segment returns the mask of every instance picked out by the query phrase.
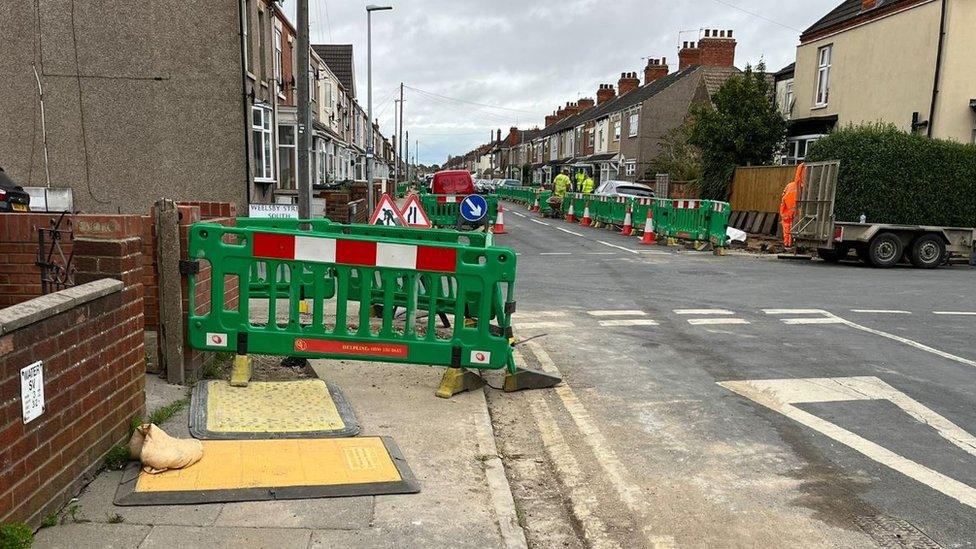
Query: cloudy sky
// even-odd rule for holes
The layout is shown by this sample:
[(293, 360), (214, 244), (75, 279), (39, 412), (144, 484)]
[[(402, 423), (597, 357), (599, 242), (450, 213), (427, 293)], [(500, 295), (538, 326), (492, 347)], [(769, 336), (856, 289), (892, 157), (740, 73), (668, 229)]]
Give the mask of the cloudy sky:
[[(676, 70), (678, 43), (697, 39), (701, 28), (733, 29), (737, 40), (736, 66), (764, 61), (773, 72), (792, 61), (800, 32), (838, 4), (836, 0), (388, 0), (395, 10), (373, 13), (373, 106), (385, 136), (393, 134), (394, 96), (401, 81), (410, 87), (405, 92), (404, 128), (410, 132), (411, 150), (418, 139), (421, 163), (443, 163), (448, 154), (461, 154), (487, 141), (491, 130), (541, 125), (545, 115), (566, 102), (593, 95), (600, 83), (616, 83), (622, 71), (635, 71), (641, 74), (647, 57), (667, 57), (672, 70)], [(355, 46), (358, 99), (366, 108), (366, 3), (385, 3), (350, 0), (309, 0), (312, 43), (351, 43)], [(296, 0), (284, 0), (284, 8), (294, 23)]]

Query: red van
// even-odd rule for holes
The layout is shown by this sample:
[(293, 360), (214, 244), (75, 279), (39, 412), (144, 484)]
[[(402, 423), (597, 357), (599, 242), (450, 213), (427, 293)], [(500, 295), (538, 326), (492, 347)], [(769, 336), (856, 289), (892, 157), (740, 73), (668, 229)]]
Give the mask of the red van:
[(435, 173), (432, 180), (430, 192), (433, 194), (454, 195), (467, 195), (476, 193), (474, 182), (470, 172), (463, 170), (448, 170)]

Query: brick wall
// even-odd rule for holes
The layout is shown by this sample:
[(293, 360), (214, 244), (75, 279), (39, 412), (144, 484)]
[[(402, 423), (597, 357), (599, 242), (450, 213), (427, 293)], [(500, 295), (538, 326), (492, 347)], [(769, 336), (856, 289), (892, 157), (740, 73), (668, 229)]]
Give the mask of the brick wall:
[(348, 212), (349, 212), (348, 223), (366, 223), (368, 220), (368, 211), (366, 199), (360, 199), (358, 200), (352, 201), (347, 204)]
[[(145, 365), (141, 241), (137, 238), (114, 240), (81, 238), (75, 241), (75, 254), (84, 270), (78, 273), (79, 282), (91, 282), (0, 310), (0, 392), (5, 400), (0, 401), (0, 522), (24, 521), (36, 527), (43, 517), (68, 502), (101, 464), (104, 455), (112, 445), (125, 439), (131, 418), (145, 414)], [(20, 397), (20, 370), (37, 361), (43, 362), (45, 409), (41, 416), (24, 425)]]

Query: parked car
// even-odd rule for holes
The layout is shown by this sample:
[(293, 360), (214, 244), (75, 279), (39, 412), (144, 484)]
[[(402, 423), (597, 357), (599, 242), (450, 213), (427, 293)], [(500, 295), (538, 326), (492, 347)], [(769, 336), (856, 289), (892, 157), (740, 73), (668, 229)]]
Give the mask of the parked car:
[(468, 195), (477, 192), (470, 172), (463, 170), (446, 170), (444, 171), (436, 172), (431, 179), (430, 190), (432, 194)]
[(2, 167), (0, 167), (0, 212), (30, 212), (30, 195), (20, 186), (16, 184), (7, 176)]
[(504, 179), (500, 181), (499, 186), (512, 187), (519, 187), (523, 185), (521, 181), (513, 179)]
[(646, 198), (650, 198), (654, 197), (654, 191), (650, 186), (640, 183), (618, 180), (609, 180), (604, 182), (595, 190), (593, 194), (610, 196), (624, 196)]

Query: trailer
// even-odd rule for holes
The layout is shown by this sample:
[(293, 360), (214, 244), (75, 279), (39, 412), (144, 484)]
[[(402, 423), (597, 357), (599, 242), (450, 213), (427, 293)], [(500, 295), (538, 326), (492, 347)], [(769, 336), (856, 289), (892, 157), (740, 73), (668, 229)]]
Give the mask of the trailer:
[(834, 209), (840, 163), (836, 161), (807, 163), (803, 182), (798, 192), (796, 213), (790, 233), (797, 249), (816, 250), (820, 258), (828, 262), (837, 262), (848, 257), (852, 250), (862, 262), (882, 268), (891, 267), (903, 261), (909, 262), (917, 268), (933, 268), (946, 264), (953, 258), (964, 258), (970, 262), (975, 253), (976, 229), (972, 228), (856, 222), (840, 222), (835, 220)]

